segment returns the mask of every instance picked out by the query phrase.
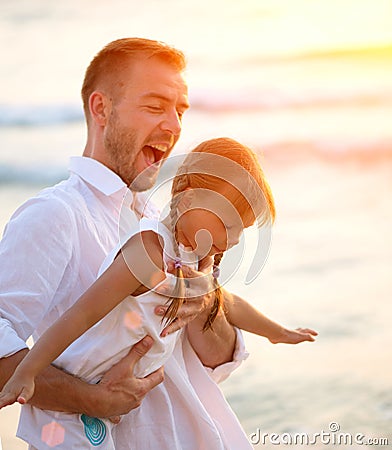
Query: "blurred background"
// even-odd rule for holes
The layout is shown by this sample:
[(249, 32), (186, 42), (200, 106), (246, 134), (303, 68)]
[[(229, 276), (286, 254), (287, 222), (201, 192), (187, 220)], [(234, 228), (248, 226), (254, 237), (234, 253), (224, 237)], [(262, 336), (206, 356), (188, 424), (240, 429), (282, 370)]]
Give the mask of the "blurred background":
[[(248, 299), (269, 316), (288, 327), (309, 326), (320, 332), (317, 342), (293, 346), (269, 344), (268, 340), (245, 334), (250, 357), (222, 387), (247, 433), (318, 433), (328, 431), (331, 421), (339, 424), (341, 433), (361, 433), (368, 438), (388, 438), (392, 444), (392, 332), (391, 327), (392, 181), (392, 0), (146, 0), (142, 2), (134, 0), (69, 0), (63, 3), (46, 0), (0, 0), (1, 69), (0, 74), (0, 230), (18, 205), (41, 189), (67, 177), (68, 156), (82, 154), (85, 140), (85, 127), (79, 94), (85, 69), (92, 58), (107, 42), (121, 37), (138, 36), (162, 40), (183, 50), (187, 56), (191, 109), (184, 117), (184, 129), (175, 151), (181, 154), (208, 137), (231, 136), (257, 151), (276, 198), (277, 215), (269, 258), (259, 278), (247, 286), (241, 271), (229, 282), (229, 288)], [(14, 438), (18, 409), (14, 407), (0, 411), (0, 434), (3, 450), (26, 449), (25, 444)], [(255, 448), (273, 448), (272, 443), (258, 444), (254, 437)], [(252, 249), (252, 235), (246, 243)]]

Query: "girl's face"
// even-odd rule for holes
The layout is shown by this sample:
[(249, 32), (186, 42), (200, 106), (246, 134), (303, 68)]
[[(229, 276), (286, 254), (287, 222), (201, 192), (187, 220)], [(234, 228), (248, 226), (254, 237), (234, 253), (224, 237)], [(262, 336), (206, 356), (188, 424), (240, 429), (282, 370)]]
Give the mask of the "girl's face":
[(177, 235), (178, 241), (186, 247), (191, 247), (193, 252), (200, 258), (213, 255), (224, 252), (238, 243), (243, 230), (242, 222), (238, 214), (228, 201), (220, 196), (213, 196), (204, 194), (197, 199), (193, 196), (190, 202), (185, 202), (186, 206), (180, 214), (177, 224)]

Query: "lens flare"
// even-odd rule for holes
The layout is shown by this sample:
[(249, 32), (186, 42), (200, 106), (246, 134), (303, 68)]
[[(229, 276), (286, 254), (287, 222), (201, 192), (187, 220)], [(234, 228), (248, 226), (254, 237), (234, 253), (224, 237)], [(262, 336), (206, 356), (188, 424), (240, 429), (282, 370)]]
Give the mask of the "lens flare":
[(50, 447), (54, 447), (63, 443), (65, 436), (65, 429), (58, 422), (52, 421), (51, 423), (47, 424), (42, 427), (41, 440)]

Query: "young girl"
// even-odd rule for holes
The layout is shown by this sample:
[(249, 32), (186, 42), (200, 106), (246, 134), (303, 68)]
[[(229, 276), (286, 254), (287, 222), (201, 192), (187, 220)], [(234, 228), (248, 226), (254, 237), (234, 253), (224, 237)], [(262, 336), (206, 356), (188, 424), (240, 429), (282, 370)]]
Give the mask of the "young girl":
[[(247, 449), (251, 447), (237, 420), (227, 404), (213, 412), (206, 404), (215, 397), (220, 401), (220, 392), (215, 383), (208, 387), (209, 399), (202, 393), (194, 391), (190, 383), (169, 360), (184, 329), (162, 337), (162, 329), (175, 320), (178, 309), (186, 299), (186, 287), (182, 272), (182, 264), (198, 269), (199, 261), (214, 256), (213, 277), (215, 299), (203, 329), (210, 333), (218, 313), (223, 309), (229, 320), (235, 326), (269, 338), (273, 342), (287, 342), (294, 343), (311, 340), (316, 333), (311, 330), (288, 331), (268, 319), (241, 299), (224, 293), (218, 282), (219, 267), (224, 251), (238, 243), (242, 231), (257, 221), (260, 225), (273, 221), (275, 213), (272, 195), (256, 157), (250, 149), (230, 139), (222, 138), (203, 142), (186, 157), (173, 182), (169, 217), (160, 222), (142, 218), (139, 228), (130, 233), (124, 245), (115, 249), (104, 264), (99, 278), (61, 318), (44, 333), (18, 367), (0, 395), (0, 408), (17, 401), (24, 405), (34, 393), (34, 378), (55, 359), (55, 365), (91, 383), (97, 383), (108, 369), (126, 355), (130, 347), (148, 334), (154, 339), (154, 346), (138, 363), (134, 373), (141, 378), (163, 365), (172, 383), (176, 383), (181, 400), (195, 417), (195, 424), (189, 427), (188, 449)], [(41, 410), (35, 431), (24, 437), (35, 448), (50, 448), (42, 441), (41, 428), (54, 419), (65, 432), (63, 440), (56, 447), (60, 449), (81, 448), (114, 449), (116, 428), (110, 421), (91, 418), (83, 415), (53, 412)], [(157, 431), (160, 425), (154, 417), (155, 410), (144, 412), (144, 401), (140, 407), (128, 414), (131, 418), (129, 449), (171, 449), (175, 446), (163, 437), (169, 430)], [(175, 287), (163, 321), (154, 314), (154, 308), (162, 303), (162, 297), (154, 291), (158, 285), (172, 276)], [(170, 398), (159, 405), (161, 415), (170, 414)], [(175, 277), (167, 272), (168, 264), (174, 261)]]

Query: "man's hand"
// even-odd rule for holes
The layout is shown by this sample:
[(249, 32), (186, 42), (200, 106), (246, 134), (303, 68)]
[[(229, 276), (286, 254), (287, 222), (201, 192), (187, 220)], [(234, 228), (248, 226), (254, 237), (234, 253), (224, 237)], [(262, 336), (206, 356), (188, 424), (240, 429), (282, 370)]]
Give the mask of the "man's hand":
[[(197, 271), (187, 266), (182, 266), (182, 270), (187, 283), (186, 292), (186, 300), (179, 310), (177, 316), (176, 320), (162, 330), (161, 335), (163, 337), (180, 329), (198, 317), (204, 325), (211, 308), (214, 298), (214, 290), (212, 282), (212, 276), (206, 272), (211, 272), (211, 261), (207, 260), (203, 264), (202, 271)], [(161, 294), (170, 297), (170, 290), (169, 286), (161, 285), (157, 290)], [(155, 313), (160, 316), (164, 316), (167, 307), (164, 305), (155, 307)], [(168, 265), (168, 272), (174, 272), (174, 267)]]
[[(85, 414), (92, 417), (108, 417), (112, 419), (133, 409), (138, 407), (147, 393), (162, 381), (164, 377), (163, 367), (141, 380), (132, 375), (135, 365), (151, 348), (153, 341), (151, 337), (147, 336), (134, 345), (127, 355), (106, 373), (98, 384), (90, 384), (51, 365), (46, 368), (35, 380), (35, 392), (28, 404), (43, 409), (73, 413)], [(20, 362), (28, 352), (27, 348), (5, 358), (0, 358), (0, 389), (11, 376)]]
[[(228, 322), (224, 311), (220, 310), (214, 323), (214, 329), (203, 331), (204, 325), (210, 313), (215, 297), (215, 292), (211, 270), (212, 258), (207, 258), (199, 263), (199, 271), (194, 270), (186, 266), (182, 266), (182, 270), (185, 278), (186, 286), (186, 300), (178, 311), (176, 319), (161, 332), (161, 336), (165, 336), (187, 325), (187, 338), (189, 342), (202, 364), (207, 367), (214, 368), (227, 362), (232, 361), (236, 343), (236, 333), (232, 325)], [(166, 305), (155, 307), (155, 313), (162, 316), (166, 313)], [(170, 292), (167, 292), (162, 294), (170, 297)], [(170, 286), (168, 283), (166, 288), (170, 291)], [(168, 267), (169, 272), (172, 268)]]
[(97, 410), (92, 411), (91, 416), (98, 417), (109, 417), (112, 422), (116, 423), (120, 420), (119, 416), (127, 413), (133, 409), (139, 407), (142, 401), (148, 392), (163, 381), (164, 377), (164, 372), (162, 367), (144, 378), (136, 378), (133, 373), (135, 365), (150, 349), (153, 343), (153, 339), (147, 335), (139, 342), (133, 346), (127, 355), (107, 372), (96, 386), (97, 392), (96, 391)]

